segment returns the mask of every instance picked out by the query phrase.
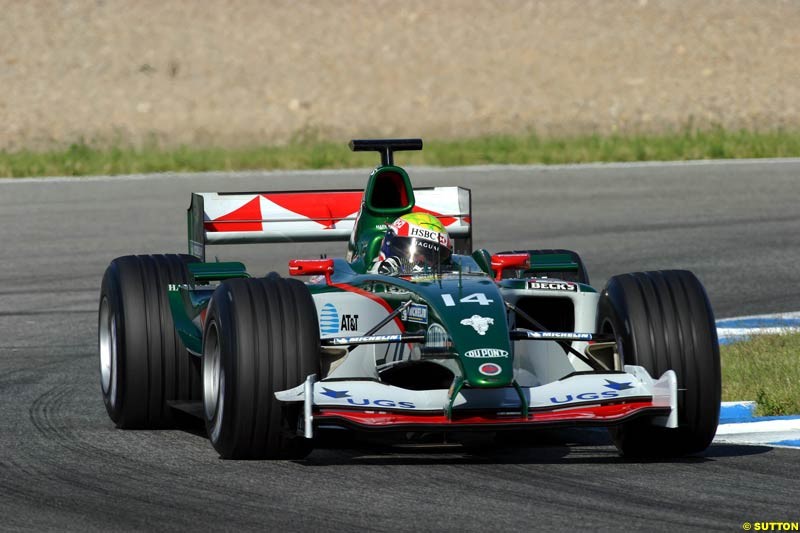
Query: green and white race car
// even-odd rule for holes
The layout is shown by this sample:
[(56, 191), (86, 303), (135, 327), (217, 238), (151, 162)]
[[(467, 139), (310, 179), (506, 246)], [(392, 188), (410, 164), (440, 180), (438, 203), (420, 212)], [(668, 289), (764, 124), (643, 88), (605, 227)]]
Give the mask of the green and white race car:
[[(601, 292), (592, 287), (580, 256), (569, 250), (517, 250), (498, 253), (472, 249), (471, 192), (461, 187), (413, 188), (405, 169), (393, 164), (394, 151), (422, 149), (420, 139), (351, 141), (351, 149), (380, 151), (382, 163), (370, 173), (365, 190), (222, 193), (193, 193), (188, 214), (189, 254), (124, 256), (113, 260), (104, 274), (99, 305), (99, 351), (102, 395), (110, 418), (121, 428), (169, 427), (180, 410), (203, 418), (212, 444), (223, 458), (300, 458), (310, 453), (319, 430), (332, 427), (364, 432), (383, 432), (400, 440), (431, 434), (458, 436), (557, 427), (608, 426), (620, 453), (632, 456), (674, 456), (704, 451), (716, 432), (720, 403), (720, 362), (713, 312), (701, 282), (689, 271), (640, 272), (613, 276)], [(257, 279), (239, 262), (204, 262), (208, 244), (340, 241), (348, 241), (345, 257), (290, 260), (289, 276), (308, 276), (306, 283), (274, 273)]]

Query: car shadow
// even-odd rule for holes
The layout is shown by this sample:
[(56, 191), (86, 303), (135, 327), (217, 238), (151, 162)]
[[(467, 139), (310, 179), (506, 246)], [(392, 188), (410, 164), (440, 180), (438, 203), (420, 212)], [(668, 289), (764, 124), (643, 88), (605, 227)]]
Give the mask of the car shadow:
[(621, 457), (614, 446), (605, 430), (546, 430), (504, 435), (491, 441), (463, 444), (452, 442), (404, 442), (399, 444), (387, 438), (367, 437), (345, 433), (323, 436), (309, 457), (294, 462), (300, 465), (311, 467), (346, 465), (395, 466), (430, 465), (514, 464), (702, 464), (729, 457), (738, 457), (763, 454), (774, 449), (770, 447), (732, 444), (712, 444), (704, 453), (677, 458), (643, 459)]
[[(399, 465), (515, 464), (646, 464), (653, 463), (676, 464), (700, 464), (724, 458), (764, 454), (774, 449), (768, 446), (732, 444), (724, 443), (714, 444), (700, 454), (677, 458), (649, 459), (620, 457), (606, 429), (598, 428), (537, 430), (503, 433), (470, 439), (459, 436), (460, 443), (441, 435), (417, 435), (413, 440), (404, 435), (367, 435), (343, 430), (317, 431), (314, 451), (305, 459), (292, 461), (300, 465), (311, 467), (346, 465), (365, 465), (384, 466)], [(184, 413), (176, 413), (175, 428), (198, 437), (207, 438), (205, 425), (202, 420)]]

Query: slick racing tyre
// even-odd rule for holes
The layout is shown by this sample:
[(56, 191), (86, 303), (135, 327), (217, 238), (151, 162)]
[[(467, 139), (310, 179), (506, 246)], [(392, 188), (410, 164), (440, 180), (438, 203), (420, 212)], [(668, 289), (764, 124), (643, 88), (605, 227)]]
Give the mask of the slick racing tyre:
[(503, 272), (503, 277), (506, 278), (510, 277), (519, 278), (530, 276), (554, 278), (566, 281), (590, 284), (587, 270), (579, 254), (571, 250), (559, 249), (543, 249), (541, 250), (518, 250), (503, 252), (501, 254), (520, 253), (529, 253), (531, 257), (531, 263), (536, 263), (536, 256), (557, 254), (569, 256), (571, 261), (578, 265), (578, 269), (576, 272), (546, 271), (526, 270), (522, 269), (518, 270), (507, 270)]
[(598, 302), (597, 331), (615, 334), (623, 364), (642, 366), (656, 379), (671, 368), (677, 374), (678, 390), (678, 428), (670, 429), (652, 425), (648, 419), (638, 419), (611, 429), (611, 435), (619, 451), (627, 457), (668, 457), (700, 452), (706, 449), (713, 439), (718, 423), (721, 394), (721, 382), (719, 350), (714, 317), (706, 292), (698, 279), (690, 271), (656, 271), (620, 275), (610, 278)]
[(101, 388), (105, 405), (110, 418), (121, 428), (152, 428), (169, 426), (172, 421), (172, 411), (167, 402), (199, 400), (201, 391), (198, 360), (188, 353), (175, 330), (167, 296), (168, 285), (189, 282), (188, 263), (197, 262), (196, 258), (186, 255), (157, 255), (125, 256), (113, 260), (104, 273), (100, 297), (98, 330)]
[(277, 400), (273, 393), (300, 385), (311, 374), (319, 374), (320, 337), (316, 308), (310, 293), (303, 283), (292, 279), (283, 279), (274, 273), (262, 279), (233, 279), (224, 282), (216, 289), (210, 302), (203, 335), (203, 393), (204, 415), (209, 438), (221, 457), (230, 459), (303, 458), (312, 450), (312, 441), (297, 435), (303, 403), (284, 403)]

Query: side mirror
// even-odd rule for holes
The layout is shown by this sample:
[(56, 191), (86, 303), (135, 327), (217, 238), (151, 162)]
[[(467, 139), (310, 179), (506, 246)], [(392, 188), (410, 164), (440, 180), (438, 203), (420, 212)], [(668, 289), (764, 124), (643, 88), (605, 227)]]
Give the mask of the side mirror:
[(324, 275), (328, 284), (331, 282), (330, 276), (334, 271), (334, 259), (293, 259), (289, 261), (289, 274), (292, 276), (315, 275)]
[(503, 271), (507, 269), (513, 269), (530, 268), (530, 253), (518, 253), (516, 254), (497, 254), (491, 256), (491, 267), (495, 274), (495, 281), (501, 281)]

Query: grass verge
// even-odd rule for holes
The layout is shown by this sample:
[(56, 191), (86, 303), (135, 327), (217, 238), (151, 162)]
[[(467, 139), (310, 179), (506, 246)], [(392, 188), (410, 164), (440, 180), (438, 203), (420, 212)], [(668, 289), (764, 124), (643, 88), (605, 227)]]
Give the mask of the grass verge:
[(757, 402), (757, 415), (762, 416), (799, 414), (800, 408), (800, 333), (782, 335), (760, 335), (743, 342), (739, 342), (721, 347), (722, 375), (722, 401), (753, 400)]
[[(519, 136), (488, 136), (468, 139), (426, 142), (424, 151), (399, 154), (397, 158), (399, 164), (446, 166), (489, 164), (552, 164), (602, 162), (741, 158), (800, 157), (800, 131), (774, 131), (770, 132), (732, 131), (717, 128), (709, 131), (688, 130), (678, 133), (642, 135), (593, 135), (565, 138), (540, 137), (535, 135)], [(311, 141), (303, 140), (283, 146), (264, 146), (231, 149), (183, 147), (168, 149), (153, 145), (137, 148), (123, 147), (99, 148), (85, 143), (75, 144), (63, 150), (41, 152), (26, 150), (10, 152), (0, 151), (0, 177), (67, 176), (183, 171), (222, 171), (243, 170), (349, 168), (372, 166), (376, 163), (375, 154), (350, 152), (344, 142)]]

